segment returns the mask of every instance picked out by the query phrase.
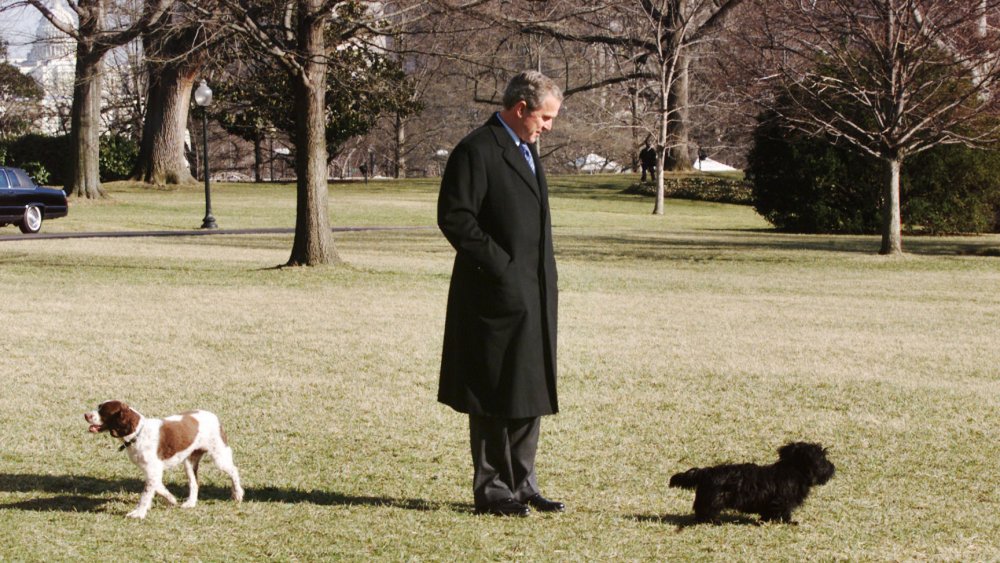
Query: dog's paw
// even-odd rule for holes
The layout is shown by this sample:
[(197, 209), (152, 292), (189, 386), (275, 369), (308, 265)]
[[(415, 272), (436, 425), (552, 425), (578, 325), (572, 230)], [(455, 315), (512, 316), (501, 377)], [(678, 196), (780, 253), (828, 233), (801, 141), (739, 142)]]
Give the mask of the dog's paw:
[(237, 488), (232, 491), (231, 499), (238, 503), (243, 502), (244, 494), (244, 490), (241, 488)]
[(129, 512), (126, 516), (127, 518), (140, 519), (145, 519), (147, 511), (138, 509)]
[(181, 508), (193, 508), (195, 507), (197, 503), (197, 499), (187, 499), (181, 506)]

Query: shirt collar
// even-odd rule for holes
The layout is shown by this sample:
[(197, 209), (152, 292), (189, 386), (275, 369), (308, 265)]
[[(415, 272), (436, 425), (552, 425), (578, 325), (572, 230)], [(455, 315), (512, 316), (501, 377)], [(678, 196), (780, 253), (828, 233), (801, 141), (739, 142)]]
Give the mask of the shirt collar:
[(499, 112), (496, 112), (496, 116), (505, 129), (509, 134), (513, 140), (518, 149), (523, 142), (511, 128), (512, 127), (508, 126), (502, 118)]

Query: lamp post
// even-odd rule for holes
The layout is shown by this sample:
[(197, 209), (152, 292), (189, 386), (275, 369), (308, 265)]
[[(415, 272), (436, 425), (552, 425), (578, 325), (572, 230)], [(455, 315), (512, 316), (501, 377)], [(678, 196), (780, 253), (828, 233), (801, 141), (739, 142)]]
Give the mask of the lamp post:
[(201, 228), (206, 229), (213, 229), (218, 228), (216, 221), (212, 214), (211, 205), (210, 178), (210, 172), (208, 158), (207, 129), (207, 111), (212, 99), (212, 91), (203, 79), (194, 93), (195, 103), (202, 108), (203, 118), (203, 171), (205, 186), (206, 213)]
[(268, 133), (270, 146), (269, 147), (269, 163), (270, 169), (269, 178), (271, 183), (275, 183), (274, 170), (274, 162), (275, 158), (274, 147), (274, 137), (275, 131), (273, 127), (268, 127)]

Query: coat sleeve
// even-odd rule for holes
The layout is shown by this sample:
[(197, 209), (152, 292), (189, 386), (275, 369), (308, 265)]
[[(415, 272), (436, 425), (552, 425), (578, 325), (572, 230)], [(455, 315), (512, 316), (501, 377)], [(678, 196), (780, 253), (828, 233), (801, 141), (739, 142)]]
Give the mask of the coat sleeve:
[(473, 147), (463, 143), (458, 145), (449, 158), (442, 179), (438, 203), (438, 224), (444, 235), (456, 250), (459, 258), (469, 261), (477, 267), (495, 278), (499, 278), (510, 263), (512, 257), (488, 233), (481, 220), (484, 202), (488, 189), (488, 175), (483, 156)]

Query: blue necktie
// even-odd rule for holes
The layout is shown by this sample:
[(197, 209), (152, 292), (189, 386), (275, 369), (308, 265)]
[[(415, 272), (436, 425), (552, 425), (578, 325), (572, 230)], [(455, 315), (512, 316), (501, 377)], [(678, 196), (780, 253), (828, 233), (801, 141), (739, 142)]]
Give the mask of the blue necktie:
[(528, 143), (522, 141), (519, 146), (522, 154), (526, 160), (532, 173), (536, 173), (534, 161), (529, 148)]

